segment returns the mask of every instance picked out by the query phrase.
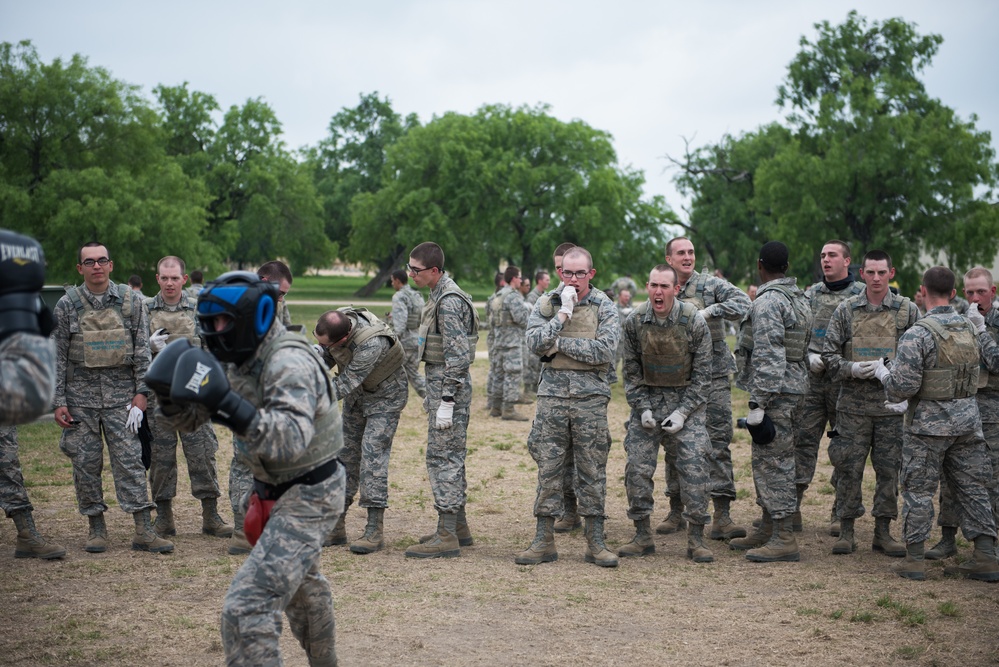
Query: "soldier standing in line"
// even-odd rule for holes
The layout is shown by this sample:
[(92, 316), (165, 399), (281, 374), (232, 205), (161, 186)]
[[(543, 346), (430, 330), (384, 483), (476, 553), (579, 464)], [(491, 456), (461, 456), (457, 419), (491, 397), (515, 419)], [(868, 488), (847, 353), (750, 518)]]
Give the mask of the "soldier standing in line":
[(624, 443), (627, 458), (625, 482), (629, 503), (628, 515), (637, 528), (635, 538), (618, 550), (619, 557), (642, 556), (655, 552), (655, 546), (650, 526), (657, 455), (660, 446), (677, 473), (688, 529), (687, 557), (698, 563), (713, 562), (713, 553), (703, 544), (704, 528), (710, 517), (707, 511), (710, 485), (710, 444), (706, 427), (706, 400), (712, 373), (712, 343), (708, 326), (694, 305), (676, 300), (676, 271), (664, 263), (653, 268), (646, 285), (649, 300), (638, 306), (623, 324), (624, 358), (622, 373), (631, 414)]
[(408, 275), (401, 269), (391, 273), (391, 282), (393, 289), (391, 316), (392, 326), (399, 341), (402, 345), (406, 356), (404, 368), (408, 382), (416, 391), (422, 400), (426, 395), (426, 381), (419, 369), (419, 352), (418, 331), (424, 303), (422, 295), (408, 284)]
[(424, 404), (428, 417), (427, 469), (438, 517), (437, 532), (406, 550), (405, 556), (413, 558), (459, 557), (460, 547), (474, 544), (465, 513), (467, 483), (465, 465), (467, 450), (466, 439), (472, 391), (469, 369), (474, 360), (478, 335), (478, 317), (470, 295), (463, 291), (444, 271), (444, 252), (435, 242), (423, 242), (411, 251), (407, 268), (417, 288), (430, 287), (430, 293), (420, 326), (420, 342), (427, 383), (427, 395)]
[[(211, 424), (207, 423), (193, 433), (179, 434), (154, 418), (155, 397), (151, 397), (146, 416), (149, 420), (152, 435), (149, 483), (158, 514), (153, 528), (160, 537), (176, 535), (172, 501), (176, 495), (178, 474), (177, 451), (178, 434), (183, 449), (191, 482), (191, 493), (202, 504), (202, 533), (223, 538), (230, 538), (234, 531), (218, 514), (217, 500), (221, 495), (218, 479), (216, 456), (219, 444)], [(160, 289), (157, 295), (145, 301), (149, 324), (151, 350), (153, 358), (170, 342), (183, 338), (189, 340), (197, 347), (201, 346), (200, 332), (197, 325), (196, 302), (182, 289), (187, 280), (184, 261), (180, 257), (166, 256), (158, 262), (156, 279)]]
[(811, 310), (803, 292), (796, 285), (796, 279), (784, 276), (788, 266), (788, 249), (782, 242), (770, 241), (762, 247), (758, 262), (761, 284), (757, 296), (741, 326), (737, 353), (740, 363), (737, 386), (750, 394), (748, 423), (752, 437), (752, 467), (758, 502), (763, 511), (760, 526), (747, 537), (730, 540), (730, 549), (747, 550), (746, 559), (757, 562), (799, 561), (800, 555), (791, 524), (795, 506), (794, 416), (800, 407), (807, 385), (806, 352), (812, 328)]
[[(711, 445), (711, 495), (715, 508), (708, 534), (711, 539), (728, 539), (746, 536), (746, 530), (732, 521), (729, 508), (736, 497), (730, 445), (734, 434), (731, 405), (731, 376), (736, 367), (724, 335), (724, 321), (742, 318), (750, 309), (750, 301), (747, 295), (723, 278), (696, 271), (695, 250), (691, 240), (679, 236), (666, 244), (665, 260), (678, 274), (679, 300), (695, 304), (708, 325), (712, 337), (713, 365), (711, 387), (707, 396), (707, 427)], [(677, 481), (671, 465), (665, 465), (666, 493), (670, 501), (670, 514), (655, 528), (658, 534), (668, 534), (681, 530), (685, 525), (682, 515), (683, 508)]]
[(591, 287), (590, 282), (595, 275), (590, 254), (580, 246), (564, 252), (561, 275), (563, 287), (539, 300), (530, 317), (527, 334), (529, 346), (545, 363), (539, 388), (536, 415), (528, 441), (528, 448), (538, 467), (538, 491), (533, 513), (537, 520), (536, 536), (528, 549), (514, 557), (517, 564), (534, 564), (557, 560), (554, 538), (555, 518), (565, 515), (564, 485), (571, 452), (576, 471), (575, 479), (580, 515), (584, 516), (587, 545), (583, 559), (602, 567), (617, 567), (618, 559), (604, 544), (604, 513), (606, 490), (606, 463), (610, 445), (607, 411), (610, 394), (608, 375), (618, 344), (620, 328), (614, 303), (601, 291)]
[(344, 446), (340, 454), (347, 476), (344, 510), (325, 545), (346, 544), (345, 515), (360, 488), (360, 507), (367, 509), (367, 523), (364, 534), (350, 545), (350, 552), (368, 554), (383, 549), (384, 512), (388, 505), (388, 483), (389, 459), (394, 436), (409, 395), (404, 365), (406, 353), (391, 328), (366, 309), (345, 307), (324, 313), (317, 322), (314, 335), (328, 364), (335, 363), (338, 373), (334, 382), (335, 398), (343, 401), (343, 430)]
[(925, 579), (924, 544), (930, 533), (934, 514), (933, 495), (939, 485), (941, 468), (949, 480), (965, 537), (974, 543), (974, 557), (960, 566), (959, 572), (972, 580), (999, 581), (999, 565), (996, 561), (996, 526), (987, 488), (991, 475), (989, 456), (976, 400), (980, 360), (979, 344), (981, 317), (976, 325), (956, 313), (950, 303), (955, 293), (953, 271), (937, 265), (924, 272), (921, 288), (928, 313), (903, 335), (890, 371), (880, 359), (875, 369), (875, 377), (884, 384), (888, 401), (895, 403), (913, 402), (904, 440), (901, 479), (906, 559), (895, 568), (897, 576), (917, 580)]
[(336, 666), (335, 624), (330, 586), (320, 570), (322, 538), (329, 533), (343, 508), (345, 473), (336, 457), (342, 445), (341, 420), (328, 370), (303, 337), (288, 332), (276, 317), (279, 294), (275, 285), (249, 272), (229, 272), (209, 283), (198, 300), (198, 317), (207, 350), (192, 347), (186, 339), (168, 344), (150, 367), (146, 379), (159, 398), (158, 418), (169, 419), (172, 427), (185, 431), (195, 430), (210, 419), (228, 426), (238, 437), (237, 454), (252, 469), (253, 491), (248, 500), (244, 529), (253, 550), (234, 576), (223, 603), (221, 618), (222, 642), (228, 665), (280, 665), (281, 612), (286, 613), (293, 634), (305, 651), (310, 665)]
[[(541, 364), (540, 358), (532, 353), (526, 343), (526, 328), (525, 330), (524, 357), (524, 383), (525, 393), (533, 398), (536, 394), (540, 378)], [(534, 288), (529, 291), (525, 297), (529, 310), (532, 310), (537, 301), (547, 290), (550, 284), (550, 277), (548, 271), (540, 270), (535, 273), (534, 280)]]
[(16, 424), (29, 422), (50, 409), (55, 387), (55, 347), (48, 337), (54, 324), (52, 315), (40, 297), (45, 275), (45, 258), (40, 244), (32, 238), (0, 228), (0, 507), (14, 523), (17, 530), (14, 558), (36, 557), (48, 560), (64, 557), (66, 548), (43, 537), (35, 526), (32, 507), (25, 488), (19, 459)]
[(491, 353), (496, 355), (498, 376), (494, 381), (494, 387), (501, 392), (502, 419), (516, 421), (529, 421), (528, 417), (517, 412), (516, 405), (531, 403), (522, 396), (523, 372), (522, 350), (528, 318), (531, 312), (519, 291), (520, 281), (520, 268), (510, 265), (504, 271), (504, 281), (506, 285), (501, 289), (493, 303), (493, 309), (497, 313), (495, 318), (496, 332)]
[(191, 296), (196, 301), (201, 292), (204, 288), (204, 275), (202, 271), (198, 270), (191, 271), (190, 278), (191, 286), (185, 290), (189, 296)]
[(108, 508), (104, 501), (101, 478), (104, 440), (107, 444), (118, 503), (122, 510), (133, 515), (135, 523), (132, 549), (154, 552), (171, 552), (175, 545), (155, 535), (151, 525), (150, 510), (155, 506), (149, 499), (144, 468), (141, 461), (141, 446), (137, 433), (146, 408), (148, 391), (143, 379), (150, 361), (148, 322), (141, 298), (126, 285), (114, 284), (109, 278), (114, 266), (103, 243), (90, 242), (79, 250), (77, 269), (84, 279), (83, 286), (69, 286), (55, 308), (56, 327), (52, 335), (57, 347), (57, 385), (54, 399), (56, 424), (63, 429), (59, 448), (71, 461), (79, 511), (89, 519), (89, 530), (85, 551), (97, 553), (107, 550), (107, 531), (104, 515)]
[(872, 376), (879, 359), (895, 357), (898, 340), (918, 319), (918, 310), (910, 300), (892, 292), (888, 286), (895, 272), (890, 256), (882, 250), (871, 250), (863, 257), (861, 272), (867, 287), (859, 294), (848, 298), (837, 307), (830, 319), (823, 346), (823, 366), (840, 386), (836, 409), (837, 446), (831, 446), (830, 458), (835, 467), (835, 507), (840, 524), (839, 539), (832, 547), (832, 554), (852, 554), (855, 550), (854, 521), (864, 514), (862, 481), (866, 464), (869, 456), (877, 476), (872, 513), (876, 519), (872, 549), (890, 556), (901, 557), (905, 555), (905, 546), (891, 537), (890, 522), (898, 517), (898, 477), (901, 466), (904, 406), (884, 402), (883, 386)]
[(500, 299), (500, 293), (506, 286), (503, 273), (498, 271), (494, 277), (495, 292), (487, 298), (485, 307), (488, 329), (486, 338), (487, 356), (489, 363), (486, 385), (487, 401), (487, 407), (490, 417), (502, 417), (502, 410), (503, 387), (500, 381), (502, 377), (502, 370), (500, 366), (500, 360), (494, 349), (499, 322), (501, 304)]

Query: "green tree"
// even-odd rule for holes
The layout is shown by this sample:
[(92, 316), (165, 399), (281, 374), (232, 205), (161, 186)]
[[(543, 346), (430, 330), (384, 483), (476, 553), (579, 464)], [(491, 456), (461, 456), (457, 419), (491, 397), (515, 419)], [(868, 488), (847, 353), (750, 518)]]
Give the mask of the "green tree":
[(208, 151), (214, 142), (216, 134), (216, 124), (212, 114), (221, 110), (214, 96), (198, 91), (189, 91), (187, 81), (179, 86), (168, 86), (160, 85), (152, 89), (159, 103), (161, 124), (165, 137), (165, 149), (168, 155), (176, 157), (187, 175), (203, 179), (207, 173), (210, 162)]

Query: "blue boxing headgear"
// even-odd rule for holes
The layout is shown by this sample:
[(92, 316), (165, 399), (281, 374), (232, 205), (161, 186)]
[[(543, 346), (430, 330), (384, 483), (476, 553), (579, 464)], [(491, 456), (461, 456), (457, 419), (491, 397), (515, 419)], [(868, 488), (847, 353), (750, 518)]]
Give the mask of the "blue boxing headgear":
[[(198, 297), (197, 314), (201, 329), (201, 334), (209, 351), (221, 361), (241, 364), (254, 353), (274, 322), (279, 294), (278, 287), (273, 283), (263, 280), (254, 273), (241, 271), (226, 272), (207, 284)], [(223, 315), (229, 316), (230, 322), (220, 330), (216, 330), (216, 318)]]

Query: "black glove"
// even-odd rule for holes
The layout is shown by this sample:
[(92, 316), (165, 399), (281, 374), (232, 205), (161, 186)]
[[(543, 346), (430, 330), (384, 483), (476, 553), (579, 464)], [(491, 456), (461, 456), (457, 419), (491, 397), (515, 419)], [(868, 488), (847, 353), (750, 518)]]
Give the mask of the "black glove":
[(145, 383), (157, 396), (161, 401), (165, 400), (169, 402), (171, 386), (178, 361), (182, 355), (194, 347), (187, 338), (177, 340), (163, 348), (161, 352), (154, 358), (147, 371), (145, 378)]
[[(228, 427), (238, 434), (245, 434), (257, 413), (256, 408), (231, 389), (223, 368), (219, 361), (207, 351), (199, 348), (193, 348), (184, 353), (177, 363), (170, 390), (170, 400), (182, 405), (194, 403), (205, 406), (212, 414), (212, 421)], [(160, 353), (161, 357), (170, 346)]]

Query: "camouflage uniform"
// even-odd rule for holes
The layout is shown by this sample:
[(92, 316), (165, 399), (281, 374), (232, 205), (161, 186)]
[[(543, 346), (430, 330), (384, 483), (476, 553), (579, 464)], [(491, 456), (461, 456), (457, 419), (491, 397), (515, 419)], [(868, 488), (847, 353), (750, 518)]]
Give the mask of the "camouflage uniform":
[(768, 445), (752, 444), (752, 465), (758, 504), (776, 521), (791, 517), (796, 508), (793, 416), (800, 405), (807, 387), (807, 367), (805, 356), (812, 325), (811, 311), (803, 292), (797, 288), (795, 278), (778, 278), (761, 285), (740, 330), (738, 350), (740, 367), (736, 385), (750, 394), (749, 400), (759, 405), (774, 423), (777, 437)]
[(840, 389), (836, 407), (836, 426), (838, 434), (835, 445), (830, 445), (830, 455), (837, 477), (835, 506), (839, 519), (855, 519), (863, 515), (862, 484), (866, 462), (869, 455), (877, 478), (872, 513), (874, 517), (897, 518), (898, 477), (901, 467), (903, 428), (903, 416), (889, 411), (884, 407), (885, 395), (882, 384), (876, 379), (857, 379), (852, 376), (849, 363), (895, 357), (898, 339), (918, 320), (918, 310), (910, 300), (889, 291), (880, 305), (870, 305), (865, 291), (846, 300), (837, 307), (829, 322), (823, 345), (823, 358), (829, 376), (839, 383)]
[[(536, 394), (540, 379), (541, 365), (540, 357), (531, 352), (526, 340), (526, 327), (523, 346), (524, 372), (524, 385), (525, 391)], [(539, 292), (536, 288), (529, 291), (525, 298), (526, 303), (529, 315), (537, 301), (544, 292)]]
[[(60, 441), (60, 450), (72, 460), (76, 493), (80, 513), (89, 516), (98, 516), (106, 511), (101, 478), (103, 463), (102, 432), (107, 444), (118, 504), (126, 512), (132, 514), (155, 507), (148, 497), (145, 473), (141, 460), (141, 444), (137, 436), (126, 429), (130, 402), (136, 394), (148, 392), (143, 380), (150, 361), (147, 317), (140, 297), (125, 285), (110, 283), (104, 295), (93, 295), (84, 284), (77, 288), (79, 297), (97, 312), (121, 308), (122, 317), (115, 318), (119, 323), (127, 312), (125, 337), (130, 341), (130, 350), (126, 348), (123, 362), (111, 367), (87, 368), (83, 361), (71, 360), (71, 338), (81, 337), (80, 316), (68, 293), (59, 300), (55, 309), (56, 327), (52, 335), (57, 347), (56, 389), (54, 403), (56, 407), (66, 406), (80, 425), (64, 429)], [(124, 307), (122, 299), (130, 299), (129, 305)]]
[[(343, 400), (343, 447), (339, 456), (346, 470), (345, 510), (350, 506), (360, 487), (360, 508), (384, 508), (388, 506), (388, 482), (389, 460), (393, 439), (403, 410), (408, 400), (408, 388), (404, 366), (405, 354), (391, 330), (367, 311), (356, 313), (346, 309), (353, 326), (344, 348), (328, 348), (325, 353), (326, 360), (337, 364), (338, 372), (334, 384), (336, 399)], [(372, 327), (383, 331), (355, 345), (360, 335)], [(341, 356), (349, 349), (350, 357)]]
[(494, 416), (498, 416), (502, 401), (503, 390), (502, 381), (502, 371), (499, 357), (496, 353), (495, 348), (496, 335), (499, 327), (500, 295), (501, 289), (499, 289), (487, 298), (485, 308), (488, 328), (486, 338), (487, 356), (489, 363), (487, 374), (486, 389), (488, 406), (496, 411)]
[(528, 448), (538, 467), (538, 486), (534, 514), (539, 517), (560, 517), (564, 513), (563, 486), (570, 451), (576, 469), (575, 488), (579, 505), (579, 514), (585, 517), (603, 517), (606, 491), (606, 464), (610, 441), (607, 419), (607, 405), (610, 399), (609, 366), (613, 361), (621, 332), (615, 305), (603, 292), (592, 287), (574, 308), (573, 317), (582, 322), (584, 309), (592, 311), (596, 329), (592, 336), (568, 337), (562, 335), (566, 326), (558, 322), (559, 289), (538, 301), (529, 319), (527, 331), (528, 344), (534, 354), (542, 355), (558, 342), (559, 350), (552, 361), (544, 364), (539, 387), (537, 411), (528, 440)]
[[(228, 665), (280, 665), (281, 612), (286, 612), (293, 634), (306, 651), (310, 665), (336, 665), (335, 624), (330, 586), (320, 570), (321, 541), (329, 534), (343, 509), (345, 480), (343, 466), (338, 464), (329, 476), (314, 483), (294, 483), (295, 478), (333, 462), (342, 445), (341, 420), (330, 381), (321, 362), (300, 337), (290, 333), (276, 320), (252, 357), (240, 365), (225, 365), (232, 388), (259, 410), (236, 447), (238, 457), (252, 469), (252, 476), (265, 485), (291, 483), (274, 505), (261, 536), (231, 582), (221, 613), (221, 635)], [(179, 430), (192, 431), (207, 422), (207, 410), (199, 406), (186, 406), (182, 412), (168, 421)], [(300, 341), (281, 348), (280, 343), (290, 338)], [(297, 471), (307, 459), (307, 469)]]
[[(466, 439), (472, 390), (469, 368), (474, 358), (478, 327), (478, 318), (470, 297), (445, 273), (431, 291), (421, 321), (421, 346), (427, 385), (427, 395), (423, 403), (428, 415), (428, 443), (426, 453), (427, 465), (436, 511), (446, 514), (458, 513), (465, 506), (467, 485), (465, 469)], [(436, 413), (444, 395), (454, 399), (453, 424), (450, 429), (437, 429), (436, 424)], [(429, 344), (429, 336), (440, 334), (442, 351)], [(436, 328), (425, 330), (436, 312)]]
[(10, 426), (0, 426), (0, 506), (9, 518), (16, 513), (25, 511), (30, 512), (34, 510), (30, 502), (23, 481), (23, 477), (18, 455), (17, 426)]
[[(219, 445), (212, 425), (208, 422), (193, 433), (177, 433), (155, 418), (155, 394), (151, 394), (146, 414), (153, 435), (149, 481), (152, 497), (155, 502), (170, 500), (176, 496), (178, 472), (177, 455), (177, 440), (179, 436), (186, 461), (191, 483), (191, 495), (198, 499), (217, 498), (221, 495), (218, 479), (216, 455)], [(148, 314), (150, 334), (163, 327), (171, 334), (167, 342), (186, 337), (199, 346), (200, 342), (196, 313), (196, 299), (192, 299), (188, 294), (182, 292), (179, 304), (170, 306), (164, 302), (161, 294), (146, 300), (145, 305)]]
[(391, 319), (393, 328), (406, 353), (404, 368), (409, 384), (413, 386), (421, 398), (426, 398), (426, 381), (419, 371), (419, 346), (418, 335), (419, 323), (424, 303), (422, 295), (409, 284), (405, 284), (393, 294), (392, 299)]
[[(710, 444), (706, 428), (706, 397), (711, 385), (712, 363), (711, 336), (706, 323), (694, 307), (675, 301), (671, 311), (661, 322), (647, 302), (638, 307), (623, 325), (624, 357), (622, 373), (631, 414), (624, 445), (627, 456), (625, 482), (629, 503), (628, 518), (638, 521), (649, 516), (653, 508), (653, 483), (659, 446), (663, 447), (666, 459), (678, 473), (680, 491), (684, 507), (683, 518), (694, 524), (706, 524), (709, 518), (707, 509), (710, 486)], [(646, 356), (657, 352), (655, 329), (675, 329), (681, 327), (687, 344), (684, 351), (689, 372), (686, 377), (661, 380), (647, 376), (643, 362), (652, 363)], [(671, 435), (664, 432), (659, 424), (677, 410), (686, 418), (682, 430)], [(642, 427), (641, 414), (649, 409), (657, 422), (651, 431)]]
[(613, 385), (617, 380), (617, 365), (620, 364), (624, 356), (624, 324), (627, 319), (636, 309), (631, 302), (628, 306), (623, 306), (619, 303), (616, 304), (617, 307), (619, 320), (622, 325), (622, 332), (615, 358), (613, 366), (614, 376), (611, 381)]
[(39, 335), (20, 332), (15, 332), (0, 343), (0, 411), (0, 425), (28, 422), (51, 409), (56, 380), (55, 346), (50, 340)]
[(200, 294), (204, 289), (204, 284), (200, 283), (192, 283), (192, 285), (185, 290), (186, 294), (196, 302)]
[[(730, 445), (734, 435), (731, 404), (731, 375), (736, 369), (732, 355), (724, 336), (723, 322), (727, 320), (738, 320), (748, 313), (751, 303), (746, 293), (722, 278), (693, 271), (677, 298), (682, 301), (692, 303), (700, 310), (708, 309), (710, 316), (708, 323), (712, 341), (712, 362), (711, 385), (706, 394), (707, 402), (706, 408), (707, 428), (711, 446), (711, 485), (710, 494), (712, 498), (726, 498), (734, 500), (736, 495)], [(667, 463), (666, 468), (667, 495), (675, 498), (680, 494), (672, 466)]]
[[(974, 395), (978, 378), (979, 354), (975, 334), (970, 324), (949, 305), (934, 308), (899, 339), (896, 358), (884, 383), (888, 401), (910, 400), (909, 417), (905, 429), (901, 476), (905, 543), (910, 544), (923, 543), (930, 534), (934, 514), (933, 497), (943, 468), (950, 481), (965, 537), (970, 540), (980, 536), (996, 537), (996, 527), (987, 489), (992, 474), (977, 402)], [(950, 328), (951, 348), (955, 353), (947, 363), (939, 358), (940, 344), (930, 329), (934, 324)], [(932, 390), (939, 387), (931, 373), (954, 371), (948, 399)]]
[(498, 308), (494, 300), (494, 308), (498, 309), (496, 331), (491, 353), (496, 355), (496, 367), (499, 376), (494, 382), (494, 389), (501, 394), (503, 403), (514, 403), (522, 397), (523, 368), (522, 349), (524, 343), (526, 326), (530, 312), (521, 294), (510, 286), (506, 286), (497, 294)]

